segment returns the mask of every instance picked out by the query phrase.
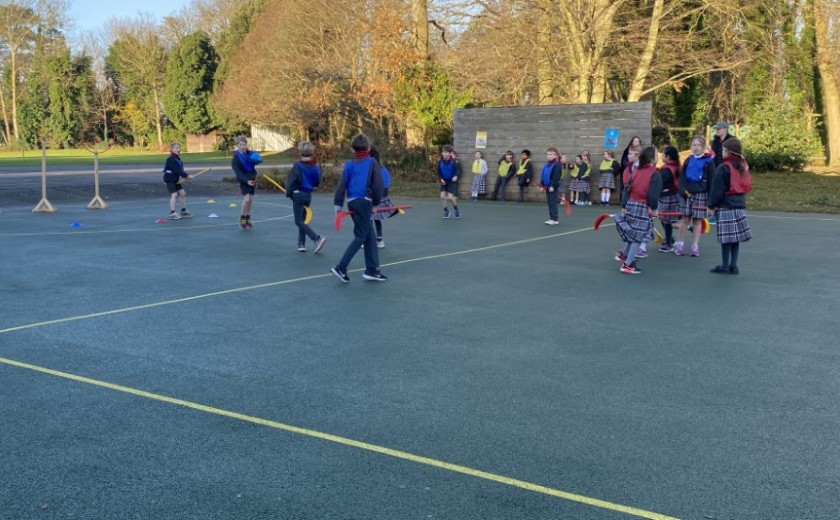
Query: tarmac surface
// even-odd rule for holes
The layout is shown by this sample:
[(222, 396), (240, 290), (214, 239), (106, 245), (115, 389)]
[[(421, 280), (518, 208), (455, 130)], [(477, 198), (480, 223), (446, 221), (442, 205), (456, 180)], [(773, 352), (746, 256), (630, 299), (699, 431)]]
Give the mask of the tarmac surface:
[(105, 173), (102, 190), (111, 207), (87, 211), (91, 179), (49, 186), (56, 214), (32, 214), (41, 189), (0, 172), (0, 418), (0, 515), (1, 519), (118, 518), (161, 519), (588, 519), (835, 520), (840, 517), (840, 325), (838, 319), (840, 220), (837, 216), (749, 213), (756, 239), (741, 246), (741, 276), (709, 274), (720, 254), (713, 234), (703, 236), (700, 259), (650, 252), (641, 276), (621, 275), (612, 255), (620, 243), (608, 220), (597, 233), (590, 229), (601, 208), (577, 208), (557, 226), (545, 226), (545, 205), (464, 201), (462, 219), (441, 219), (437, 200), (395, 199), (414, 208), (384, 223), (386, 247), (378, 252), (387, 284), (361, 280), (362, 252), (351, 263), (351, 283), (344, 285), (329, 273), (351, 238), (350, 222), (335, 232), (331, 195), (315, 195), (313, 227), (329, 239), (323, 254), (298, 253), (289, 200), (279, 194), (257, 193), (254, 208), (255, 229), (239, 231), (236, 188), (208, 174), (187, 187), (194, 218), (155, 224), (169, 210), (158, 172)]

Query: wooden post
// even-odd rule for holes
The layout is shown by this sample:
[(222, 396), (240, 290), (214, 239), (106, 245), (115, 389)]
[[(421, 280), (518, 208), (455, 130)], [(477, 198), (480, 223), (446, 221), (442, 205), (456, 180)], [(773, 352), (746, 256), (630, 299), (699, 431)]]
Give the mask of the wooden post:
[(51, 204), (47, 198), (46, 161), (46, 147), (45, 142), (41, 139), (42, 157), (42, 173), (41, 177), (42, 183), (42, 197), (39, 203), (33, 208), (32, 212), (55, 212), (56, 208)]
[[(95, 193), (93, 198), (86, 208), (91, 209), (108, 209), (108, 204), (100, 197), (99, 167), (98, 154), (99, 156), (100, 150), (92, 149), (86, 147), (86, 149), (94, 155), (94, 165), (95, 187)], [(103, 151), (107, 151), (110, 147), (110, 143), (108, 147)]]

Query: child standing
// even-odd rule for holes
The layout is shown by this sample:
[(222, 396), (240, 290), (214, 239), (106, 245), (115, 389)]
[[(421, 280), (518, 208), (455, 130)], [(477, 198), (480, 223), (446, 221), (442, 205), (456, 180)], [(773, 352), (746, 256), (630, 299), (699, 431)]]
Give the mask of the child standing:
[(680, 212), (683, 216), (678, 239), (674, 246), (674, 253), (678, 256), (683, 256), (685, 252), (684, 239), (689, 226), (693, 226), (693, 239), (689, 254), (693, 257), (700, 257), (699, 243), (702, 232), (701, 220), (708, 217), (707, 204), (710, 181), (714, 173), (713, 155), (705, 151), (706, 142), (703, 137), (695, 136), (691, 143), (691, 154), (683, 164), (679, 178)]
[[(391, 176), (389, 171), (382, 162), (378, 151), (375, 147), (371, 146), (370, 153), (371, 157), (375, 159), (379, 165), (383, 184), (383, 196), (378, 208), (382, 209), (387, 208), (392, 208), (393, 204), (389, 197), (389, 189), (391, 185)], [(391, 217), (398, 212), (395, 210), (390, 212), (380, 211), (374, 212), (373, 217), (375, 228), (377, 248), (385, 248), (382, 226), (383, 220)]]
[(610, 150), (604, 150), (603, 159), (599, 165), (600, 179), (599, 177), (600, 203), (603, 206), (609, 206), (612, 190), (616, 189), (616, 184), (615, 179), (620, 173), (619, 168), (619, 164), (614, 158), (614, 152)]
[(505, 201), (505, 197), (506, 185), (515, 172), (514, 153), (510, 150), (508, 150), (503, 157), (499, 159), (497, 171), (497, 177), (495, 183), (492, 199), (496, 200), (501, 191), (501, 197), (499, 200)]
[(636, 265), (636, 255), (640, 248), (645, 242), (650, 240), (653, 228), (652, 217), (656, 217), (659, 197), (662, 190), (661, 183), (661, 178), (657, 173), (655, 166), (656, 160), (656, 151), (654, 147), (648, 146), (642, 150), (639, 156), (639, 166), (626, 178), (625, 189), (622, 198), (622, 209), (620, 214), (615, 217), (617, 231), (625, 245), (614, 257), (621, 263), (620, 272), (627, 274), (641, 274), (641, 270)]
[(662, 192), (660, 197), (658, 209), (663, 227), (665, 231), (665, 236), (659, 251), (665, 253), (674, 251), (673, 226), (681, 220), (678, 215), (674, 216), (670, 215), (663, 217), (661, 213), (679, 214), (679, 197), (678, 193), (680, 165), (678, 150), (672, 146), (666, 146), (663, 153), (664, 159), (664, 165), (659, 169), (662, 183)]
[(526, 189), (530, 184), (533, 173), (533, 167), (531, 161), (531, 153), (527, 148), (521, 151), (521, 159), (516, 173), (519, 189), (519, 197), (518, 202), (525, 202), (524, 194)]
[(474, 155), (475, 157), (472, 167), (473, 178), (471, 192), (471, 200), (477, 202), (479, 195), (486, 195), (486, 177), (488, 170), (487, 162), (484, 160), (482, 151), (476, 151)]
[(545, 221), (545, 225), (556, 225), (559, 223), (558, 218), (558, 199), (556, 193), (559, 189), (561, 181), (562, 171), (559, 162), (559, 151), (553, 147), (549, 147), (546, 153), (547, 162), (542, 169), (539, 187), (540, 191), (545, 193), (549, 211), (549, 220)]
[(721, 245), (722, 263), (710, 270), (715, 273), (739, 274), (738, 260), (740, 243), (748, 241), (753, 237), (747, 218), (745, 194), (750, 191), (752, 183), (748, 165), (744, 158), (741, 141), (736, 138), (729, 138), (722, 143), (723, 151), (723, 162), (715, 172), (708, 201), (709, 210), (718, 213), (717, 238)]
[(337, 265), (331, 269), (332, 273), (344, 283), (349, 283), (350, 279), (347, 273), (349, 263), (360, 248), (364, 247), (365, 271), (362, 278), (369, 281), (387, 281), (387, 277), (379, 271), (379, 261), (372, 221), (373, 208), (380, 204), (383, 194), (383, 186), (379, 163), (370, 156), (370, 142), (364, 134), (357, 134), (350, 143), (355, 157), (346, 163), (335, 192), (334, 201), (336, 213), (343, 207), (346, 198), (354, 225), (354, 237)]
[(325, 237), (316, 234), (305, 221), (305, 209), (311, 205), (312, 191), (320, 184), (321, 176), (321, 169), (314, 158), (314, 145), (308, 141), (301, 141), (298, 146), (300, 160), (294, 164), (286, 179), (286, 196), (293, 200), (293, 211), (295, 222), (299, 231), (297, 245), (299, 252), (306, 252), (306, 238), (309, 237), (315, 244), (313, 252), (318, 253), (322, 250), (326, 241)]
[[(170, 197), (169, 210), (170, 208), (169, 219), (176, 220), (183, 218), (193, 217), (186, 207), (186, 193), (180, 181), (182, 179), (188, 179), (189, 175), (184, 170), (182, 161), (180, 157), (181, 146), (177, 141), (170, 144), (170, 155), (165, 162), (163, 179), (166, 185)], [(180, 214), (176, 212), (176, 203), (180, 196), (181, 204)]]
[(581, 205), (591, 205), (590, 195), (591, 189), (590, 173), (591, 169), (590, 165), (591, 159), (590, 153), (585, 149), (581, 154), (581, 162), (579, 176), (580, 186), (579, 184), (581, 200)]
[(580, 179), (583, 160), (581, 155), (577, 155), (573, 165), (570, 165), (570, 171), (569, 175), (570, 179), (570, 202), (574, 205), (581, 205), (582, 201), (581, 194), (582, 184)]
[(461, 174), (461, 167), (460, 163), (457, 159), (452, 146), (448, 145), (442, 147), (441, 158), (438, 162), (436, 169), (441, 187), (440, 190), (440, 197), (443, 210), (443, 218), (448, 219), (450, 214), (447, 204), (451, 204), (453, 208), (455, 218), (460, 218), (460, 211), (457, 205), (458, 181)]
[(252, 229), (251, 210), (255, 189), (257, 173), (256, 165), (262, 162), (261, 157), (256, 153), (249, 150), (247, 146), (247, 137), (240, 135), (235, 140), (236, 149), (234, 152), (231, 165), (233, 170), (240, 185), (240, 191), (243, 197), (241, 206), (240, 225), (240, 229)]

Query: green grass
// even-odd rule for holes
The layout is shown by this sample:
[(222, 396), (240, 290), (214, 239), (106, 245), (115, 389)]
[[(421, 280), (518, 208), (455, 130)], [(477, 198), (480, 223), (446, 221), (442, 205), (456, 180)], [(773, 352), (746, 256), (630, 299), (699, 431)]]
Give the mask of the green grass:
[[(99, 162), (103, 165), (162, 165), (169, 153), (150, 151), (142, 151), (114, 148), (99, 154)], [(63, 166), (74, 166), (93, 165), (93, 154), (84, 149), (47, 150), (47, 169)], [(0, 152), (0, 168), (7, 167), (30, 167), (34, 169), (41, 169), (41, 152), (33, 150), (18, 152)], [(197, 153), (183, 153), (182, 157), (185, 163), (228, 163), (231, 159), (231, 153), (223, 151)], [(281, 153), (267, 152), (262, 155), (266, 164), (281, 163), (290, 161), (290, 155)]]
[(794, 172), (790, 173), (753, 173), (753, 191), (747, 196), (748, 210), (765, 210), (799, 212), (828, 213), (840, 214), (840, 176), (806, 172)]

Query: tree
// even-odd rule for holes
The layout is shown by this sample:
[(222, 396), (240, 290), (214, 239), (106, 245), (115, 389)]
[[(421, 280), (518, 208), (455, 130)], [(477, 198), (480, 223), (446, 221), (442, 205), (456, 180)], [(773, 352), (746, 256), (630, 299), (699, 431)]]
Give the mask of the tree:
[(829, 165), (833, 167), (840, 167), (840, 82), (837, 75), (838, 63), (836, 57), (836, 44), (832, 50), (832, 30), (836, 43), (837, 33), (837, 24), (840, 20), (836, 15), (837, 5), (829, 6), (828, 0), (809, 0), (816, 42), (816, 64), (818, 69), (823, 100), (824, 117)]
[(164, 94), (164, 112), (177, 128), (185, 133), (200, 134), (208, 132), (214, 127), (214, 123), (210, 101), (214, 86), (214, 78), (218, 61), (218, 57), (208, 35), (202, 32), (195, 32), (183, 38), (171, 51), (166, 70), (166, 84)]
[[(158, 148), (165, 148), (163, 139), (161, 98), (164, 86), (167, 56), (166, 51), (158, 34), (155, 22), (149, 17), (140, 17), (133, 20), (114, 20), (110, 29), (113, 39), (105, 60), (107, 75), (119, 91), (119, 97), (124, 103), (129, 101), (133, 102), (132, 114), (136, 109), (145, 114), (148, 127), (155, 131)], [(134, 115), (132, 115), (132, 127), (136, 130), (140, 128)], [(134, 132), (135, 138), (139, 136)]]
[[(39, 18), (30, 1), (3, 3), (0, 7), (0, 51), (2, 51), (5, 71), (4, 78), (7, 82), (10, 99), (3, 99), (4, 125), (4, 137), (8, 143), (12, 138), (19, 139), (18, 108), (18, 93), (20, 72), (19, 67), (22, 54), (29, 52), (35, 41), (36, 28)], [(11, 112), (11, 121), (6, 110), (7, 105)]]

